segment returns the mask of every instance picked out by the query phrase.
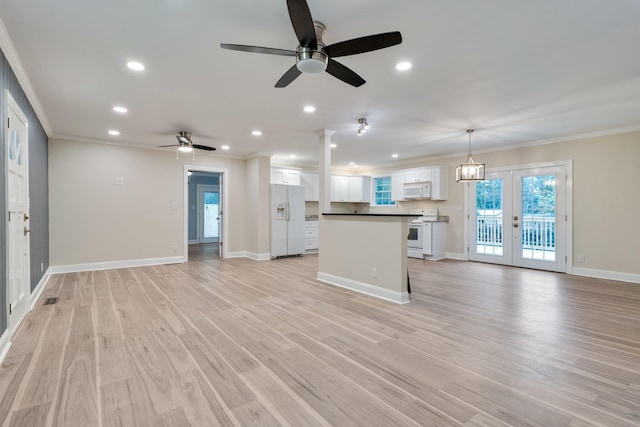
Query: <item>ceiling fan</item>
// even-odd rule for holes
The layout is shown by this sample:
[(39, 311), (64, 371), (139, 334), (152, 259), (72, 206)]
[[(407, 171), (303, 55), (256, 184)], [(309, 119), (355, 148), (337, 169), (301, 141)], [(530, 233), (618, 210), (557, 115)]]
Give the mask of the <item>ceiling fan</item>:
[(341, 42), (326, 46), (323, 41), (324, 32), (326, 28), (324, 24), (313, 20), (306, 0), (287, 0), (288, 9), (291, 22), (299, 42), (298, 48), (294, 51), (290, 50), (253, 46), (222, 43), (221, 48), (249, 52), (296, 57), (296, 62), (280, 79), (275, 85), (276, 88), (286, 87), (302, 73), (318, 73), (325, 71), (337, 78), (355, 87), (363, 85), (366, 81), (353, 71), (332, 58), (358, 54), (390, 47), (402, 43), (402, 36), (398, 31), (366, 36)]
[(194, 149), (198, 149), (208, 151), (215, 151), (216, 148), (208, 146), (197, 144), (193, 144), (191, 137), (191, 132), (185, 131), (180, 131), (176, 137), (178, 142), (177, 144), (174, 144), (162, 146), (158, 146), (158, 148), (173, 147), (177, 147), (176, 156), (177, 158), (179, 152), (183, 152), (187, 153), (189, 152), (193, 152)]

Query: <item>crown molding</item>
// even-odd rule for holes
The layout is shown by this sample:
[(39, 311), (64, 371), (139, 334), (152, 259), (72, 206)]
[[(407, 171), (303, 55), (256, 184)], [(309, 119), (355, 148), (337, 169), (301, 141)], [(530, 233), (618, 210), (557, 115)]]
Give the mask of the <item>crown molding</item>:
[(39, 100), (24, 68), (17, 52), (12, 42), (2, 18), (0, 16), (0, 48), (8, 62), (25, 94), (30, 103), (44, 130), (48, 137), (52, 135), (53, 131), (42, 106)]

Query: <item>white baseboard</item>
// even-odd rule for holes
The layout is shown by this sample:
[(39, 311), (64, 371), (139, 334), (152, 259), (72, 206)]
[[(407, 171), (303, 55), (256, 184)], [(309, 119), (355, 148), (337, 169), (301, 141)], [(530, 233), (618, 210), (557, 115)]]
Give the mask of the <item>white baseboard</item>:
[(266, 253), (258, 254), (252, 252), (244, 251), (238, 251), (234, 252), (228, 252), (226, 258), (247, 258), (258, 261), (270, 260), (270, 253)]
[(8, 329), (3, 332), (2, 336), (0, 336), (0, 364), (2, 364), (8, 352), (11, 345), (10, 338), (12, 334), (11, 333)]
[(594, 269), (575, 267), (574, 265), (573, 270), (573, 275), (584, 276), (603, 279), (636, 283), (640, 283), (640, 274), (627, 273), (621, 272)]
[(31, 310), (33, 310), (49, 279), (51, 274), (49, 267), (40, 280), (38, 284), (34, 290), (31, 295)]
[(52, 266), (47, 270), (52, 274), (69, 273), (76, 272), (102, 270), (137, 267), (154, 265), (171, 264), (181, 263), (185, 262), (184, 256), (178, 256), (176, 257), (169, 257), (148, 259), (128, 260), (104, 262), (80, 264)]
[(467, 261), (467, 258), (465, 254), (463, 253), (457, 253), (447, 252), (446, 254), (446, 258), (451, 259), (465, 261)]
[(402, 292), (394, 291), (375, 286), (369, 284), (321, 272), (317, 272), (317, 280), (321, 281), (328, 284), (347, 289), (378, 298), (400, 304), (404, 304), (409, 303), (409, 296), (408, 292)]

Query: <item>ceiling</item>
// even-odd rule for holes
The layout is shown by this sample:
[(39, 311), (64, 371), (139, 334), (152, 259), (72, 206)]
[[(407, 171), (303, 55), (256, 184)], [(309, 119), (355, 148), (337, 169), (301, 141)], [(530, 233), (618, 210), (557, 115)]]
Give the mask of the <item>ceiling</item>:
[[(637, 52), (640, 35), (640, 0), (540, 0), (532, 1), (404, 0), (400, 2), (377, 0), (307, 0), (314, 19), (326, 24), (325, 42), (329, 44), (361, 36), (399, 30), (404, 43), (390, 48), (338, 59), (368, 81), (356, 89), (327, 74), (303, 74), (285, 89), (274, 88), (274, 84), (293, 63), (295, 58), (222, 50), (219, 43), (247, 44), (295, 50), (297, 43), (284, 0), (111, 0), (106, 2), (79, 0), (2, 0), (0, 15), (49, 123), (52, 137), (150, 147), (175, 143), (178, 130), (193, 131), (193, 143), (216, 146), (229, 145), (230, 150), (196, 155), (248, 157), (256, 153), (273, 153), (274, 164), (314, 165), (317, 161), (319, 129), (334, 129), (333, 166), (344, 168), (353, 161), (363, 168), (389, 166), (422, 156), (464, 155), (467, 149), (466, 128), (474, 128), (473, 152), (582, 135), (640, 128), (640, 56)], [(372, 127), (366, 135), (357, 137), (357, 119), (365, 116)], [(126, 68), (126, 61), (140, 60), (147, 68), (138, 74)], [(411, 70), (399, 73), (394, 66), (402, 60), (413, 63)], [(111, 110), (114, 105), (127, 106), (128, 114), (120, 115)], [(302, 112), (305, 104), (317, 107), (314, 114)], [(120, 130), (120, 137), (108, 136), (109, 129)], [(250, 134), (255, 128), (264, 132), (259, 138)]]

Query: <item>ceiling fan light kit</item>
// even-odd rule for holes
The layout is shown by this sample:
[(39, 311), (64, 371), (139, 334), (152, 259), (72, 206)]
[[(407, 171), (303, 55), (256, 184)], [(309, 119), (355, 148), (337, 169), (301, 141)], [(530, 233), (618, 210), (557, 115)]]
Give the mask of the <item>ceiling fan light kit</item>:
[(337, 57), (353, 55), (377, 50), (393, 46), (402, 43), (402, 36), (398, 31), (367, 36), (336, 43), (328, 46), (324, 45), (323, 36), (326, 29), (324, 24), (313, 20), (306, 0), (287, 0), (287, 6), (291, 22), (299, 44), (295, 51), (283, 49), (222, 43), (221, 47), (225, 49), (256, 53), (286, 56), (292, 56), (296, 58), (296, 64), (289, 68), (275, 85), (276, 88), (282, 88), (287, 86), (303, 73), (320, 73), (325, 71), (342, 81), (357, 88), (367, 82), (352, 70), (333, 59)]
[(366, 132), (370, 127), (370, 126), (367, 121), (366, 118), (362, 118), (358, 119), (358, 121), (359, 125), (357, 133), (359, 135), (357, 136), (361, 136), (366, 133)]
[(471, 151), (471, 135), (474, 131), (474, 129), (468, 129), (467, 132), (469, 136), (469, 150), (466, 162), (460, 165), (456, 168), (456, 182), (476, 182), (485, 180), (485, 164), (476, 162), (473, 158)]
[(179, 152), (188, 153), (192, 152), (193, 159), (195, 159), (195, 154), (194, 149), (198, 149), (208, 151), (215, 151), (217, 148), (197, 144), (193, 144), (191, 137), (191, 132), (185, 131), (180, 131), (176, 137), (178, 144), (176, 145), (174, 144), (170, 145), (160, 146), (157, 148), (172, 147), (176, 146), (176, 160), (179, 160)]

